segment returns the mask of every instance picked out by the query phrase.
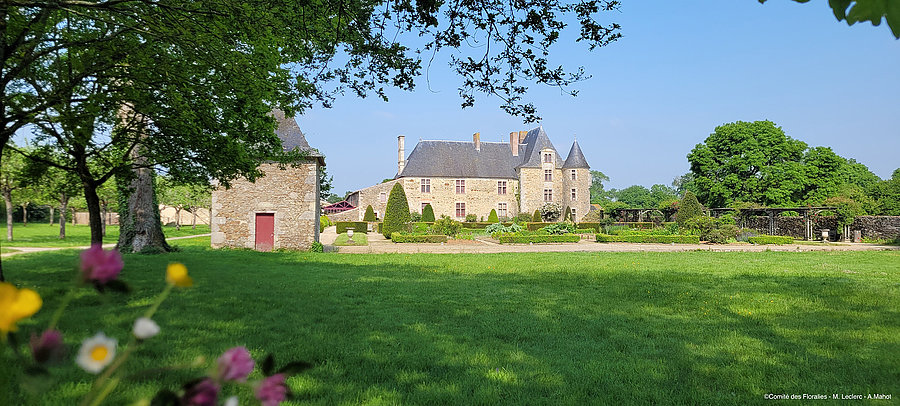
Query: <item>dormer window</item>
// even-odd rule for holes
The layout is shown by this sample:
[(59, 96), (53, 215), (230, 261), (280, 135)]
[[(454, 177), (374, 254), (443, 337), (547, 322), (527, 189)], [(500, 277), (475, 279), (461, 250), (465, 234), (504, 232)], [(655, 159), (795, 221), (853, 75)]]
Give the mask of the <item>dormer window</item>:
[(546, 163), (553, 163), (553, 154), (549, 152), (545, 152), (544, 154), (543, 152), (543, 162)]

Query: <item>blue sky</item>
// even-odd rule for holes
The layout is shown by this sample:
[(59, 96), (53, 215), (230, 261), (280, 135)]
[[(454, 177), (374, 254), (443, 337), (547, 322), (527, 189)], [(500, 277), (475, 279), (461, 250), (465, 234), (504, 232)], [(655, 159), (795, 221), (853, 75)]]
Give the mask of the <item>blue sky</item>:
[[(580, 93), (575, 99), (554, 88), (532, 86), (527, 98), (537, 105), (545, 129), (561, 154), (567, 153), (575, 135), (592, 167), (610, 176), (609, 187), (623, 188), (633, 184), (670, 184), (673, 178), (688, 171), (687, 153), (722, 123), (771, 119), (790, 136), (814, 146), (830, 146), (840, 155), (860, 161), (884, 179), (900, 164), (900, 41), (894, 39), (885, 23), (875, 28), (869, 22), (850, 27), (834, 18), (825, 1), (800, 4), (785, 0), (771, 0), (762, 6), (755, 0), (669, 2), (625, 0), (620, 12), (606, 13), (601, 17), (622, 24), (623, 39), (592, 52), (571, 42), (559, 47), (552, 61), (573, 67), (583, 65), (593, 77), (574, 86)], [(350, 96), (339, 98), (332, 109), (312, 108), (297, 118), (310, 143), (326, 154), (328, 172), (334, 176), (334, 192), (341, 193), (375, 184), (396, 174), (397, 135), (405, 134), (407, 155), (419, 139), (471, 140), (472, 133), (480, 132), (483, 141), (508, 141), (508, 132), (535, 128), (499, 110), (500, 100), (482, 95), (474, 108), (461, 109), (457, 89), (459, 81), (446, 65), (446, 54), (429, 69), (429, 84), (422, 78), (414, 92), (391, 91), (389, 103), (375, 98), (360, 99)]]

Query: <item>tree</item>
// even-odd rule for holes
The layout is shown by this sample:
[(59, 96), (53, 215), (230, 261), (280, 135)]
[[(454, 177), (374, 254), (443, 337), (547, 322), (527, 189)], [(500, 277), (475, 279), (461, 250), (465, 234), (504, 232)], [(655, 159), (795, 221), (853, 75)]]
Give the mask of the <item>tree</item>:
[(532, 221), (535, 222), (542, 222), (541, 213), (539, 209), (536, 209), (533, 214), (532, 217)]
[(175, 209), (175, 222), (176, 230), (180, 230), (181, 224), (181, 211), (191, 206), (192, 192), (191, 185), (177, 184), (167, 177), (156, 177), (156, 189), (159, 196), (159, 201), (164, 205), (169, 206)]
[[(850, 27), (858, 22), (870, 21), (874, 26), (880, 25), (882, 18), (886, 21), (896, 39), (900, 39), (900, 7), (897, 7), (896, 2), (873, 0), (833, 0), (828, 2), (829, 5), (832, 9), (834, 15), (838, 21), (845, 21)], [(802, 3), (810, 2), (808, 0), (794, 0), (795, 2)], [(768, 0), (758, 0), (762, 4)]]
[(427, 205), (423, 208), (422, 219), (423, 222), (434, 222), (435, 220), (434, 212), (432, 207), (431, 204), (425, 204)]
[(331, 193), (332, 187), (333, 176), (328, 175), (324, 166), (320, 166), (318, 174), (319, 186), (319, 198), (322, 200), (329, 201), (331, 204), (341, 200), (339, 199), (332, 202), (331, 199), (338, 196)]
[(13, 192), (21, 187), (24, 168), (24, 162), (21, 157), (8, 151), (3, 151), (2, 156), (2, 162), (0, 168), (0, 191), (5, 202), (6, 214), (7, 241), (13, 241)]
[(394, 184), (390, 192), (385, 210), (384, 219), (382, 226), (382, 232), (385, 237), (390, 239), (393, 232), (402, 231), (410, 220), (410, 215), (408, 203), (404, 190), (400, 182)]
[(495, 209), (492, 209), (490, 213), (489, 214), (488, 219), (487, 221), (491, 223), (497, 223), (499, 222), (499, 218)]
[(603, 173), (599, 171), (592, 170), (590, 171), (591, 179), (591, 186), (589, 187), (591, 203), (599, 203), (603, 195), (604, 191), (604, 187), (603, 182), (607, 182), (610, 180), (608, 176)]
[(653, 184), (650, 188), (646, 207), (660, 208), (662, 203), (677, 200), (677, 195), (674, 189), (661, 184)]
[(792, 139), (770, 121), (738, 122), (717, 126), (715, 130), (702, 144), (697, 144), (688, 156), (698, 193), (696, 197), (708, 207), (725, 207), (733, 200), (756, 202), (766, 205), (794, 205), (801, 199), (804, 188), (804, 175), (801, 161), (807, 146), (804, 142)]
[(640, 185), (633, 185), (619, 191), (615, 194), (617, 201), (623, 202), (630, 207), (636, 208), (649, 207), (650, 195), (650, 191), (646, 188)]
[(872, 186), (869, 191), (869, 195), (875, 200), (876, 206), (875, 213), (882, 215), (900, 216), (900, 167), (893, 172), (892, 178), (877, 183)]
[(192, 229), (196, 229), (197, 217), (197, 213), (199, 209), (204, 208), (208, 210), (211, 208), (211, 199), (212, 187), (208, 184), (204, 185), (200, 184), (192, 184), (190, 187), (190, 193), (188, 203), (188, 208), (192, 214)]
[(367, 222), (373, 222), (377, 220), (373, 207), (370, 205), (368, 205), (365, 212), (363, 220)]
[(696, 184), (694, 178), (693, 172), (687, 172), (687, 173), (678, 177), (674, 178), (672, 182), (672, 186), (675, 190), (676, 196), (679, 199), (683, 197), (685, 192), (689, 190), (695, 194), (697, 193)]
[(703, 207), (700, 203), (695, 195), (691, 192), (687, 191), (681, 201), (676, 215), (676, 221), (679, 226), (684, 226), (690, 219), (704, 215)]
[(28, 207), (32, 204), (38, 202), (40, 199), (40, 192), (35, 188), (36, 184), (23, 184), (15, 190), (13, 194), (14, 196), (13, 200), (17, 202), (18, 206), (22, 208), (22, 222), (23, 227), (27, 226), (28, 220)]

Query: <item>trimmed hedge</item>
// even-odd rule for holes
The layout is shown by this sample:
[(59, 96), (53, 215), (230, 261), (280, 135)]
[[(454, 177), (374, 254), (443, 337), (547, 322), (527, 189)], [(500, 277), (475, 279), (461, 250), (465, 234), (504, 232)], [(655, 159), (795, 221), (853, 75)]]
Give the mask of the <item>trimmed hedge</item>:
[(518, 235), (511, 233), (504, 233), (497, 236), (496, 238), (501, 244), (504, 243), (568, 243), (580, 241), (581, 237), (576, 234), (550, 235)]
[[(467, 229), (483, 229), (490, 225), (496, 223), (486, 222), (466, 222), (462, 223), (462, 228)], [(508, 226), (513, 223), (511, 222), (506, 222), (502, 223), (504, 226)]]
[(526, 224), (526, 229), (530, 231), (534, 231), (539, 230), (545, 227), (550, 225), (557, 224), (556, 222), (530, 222)]
[(655, 224), (652, 222), (617, 222), (612, 225), (619, 226), (626, 226), (630, 228), (639, 229), (651, 229), (655, 227)]
[(700, 241), (699, 236), (693, 235), (615, 235), (600, 234), (596, 235), (596, 242), (618, 242), (641, 243), (674, 243), (699, 244)]
[(358, 222), (339, 222), (341, 221), (335, 223), (336, 227), (336, 232), (339, 234), (345, 233), (347, 230), (351, 229), (355, 232), (367, 233), (368, 227), (368, 223), (364, 221)]
[(749, 237), (748, 242), (755, 244), (761, 245), (772, 244), (778, 245), (787, 244), (791, 244), (795, 241), (793, 237), (787, 236), (781, 236), (759, 235), (761, 236)]
[(578, 228), (580, 229), (576, 229), (575, 232), (577, 234), (596, 234), (597, 231), (595, 229), (591, 228), (583, 228), (585, 229)]
[(447, 242), (448, 238), (446, 235), (412, 235), (396, 232), (391, 234), (391, 240), (395, 243), (443, 243)]
[(582, 222), (580, 223), (576, 223), (576, 228), (579, 229), (592, 229), (599, 233), (600, 230), (602, 225), (598, 222)]

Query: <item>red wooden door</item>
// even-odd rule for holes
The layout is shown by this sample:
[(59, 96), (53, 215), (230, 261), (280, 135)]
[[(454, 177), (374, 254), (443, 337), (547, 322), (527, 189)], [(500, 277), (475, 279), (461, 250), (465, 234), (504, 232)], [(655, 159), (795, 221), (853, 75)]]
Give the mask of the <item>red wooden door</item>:
[(259, 251), (272, 251), (274, 244), (274, 213), (256, 213), (255, 234), (255, 249)]

